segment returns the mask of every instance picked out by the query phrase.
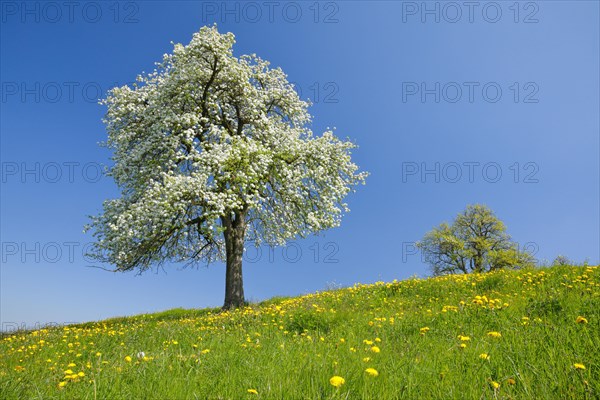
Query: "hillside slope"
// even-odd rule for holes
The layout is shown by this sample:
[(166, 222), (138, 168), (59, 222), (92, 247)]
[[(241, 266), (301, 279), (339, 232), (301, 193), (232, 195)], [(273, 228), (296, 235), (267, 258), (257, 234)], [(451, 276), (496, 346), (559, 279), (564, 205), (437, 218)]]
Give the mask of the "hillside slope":
[(236, 399), (253, 398), (276, 399), (495, 399), (600, 399), (600, 267), (555, 267), (551, 268), (450, 276), (365, 285), (286, 299), (275, 299), (240, 310), (220, 314), (218, 310), (179, 310), (54, 329), (46, 329), (7, 336), (0, 341), (0, 392), (3, 399), (55, 398), (102, 399)]

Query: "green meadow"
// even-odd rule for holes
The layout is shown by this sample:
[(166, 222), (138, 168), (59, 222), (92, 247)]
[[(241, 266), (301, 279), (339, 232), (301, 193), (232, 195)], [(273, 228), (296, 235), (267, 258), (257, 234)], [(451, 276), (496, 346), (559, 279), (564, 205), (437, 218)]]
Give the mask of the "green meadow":
[(176, 310), (69, 326), (6, 334), (0, 339), (0, 398), (8, 399), (402, 399), (600, 399), (600, 267), (559, 267), (501, 271), (483, 274), (456, 275), (370, 284), (316, 293), (294, 298), (277, 298), (224, 313), (218, 309)]

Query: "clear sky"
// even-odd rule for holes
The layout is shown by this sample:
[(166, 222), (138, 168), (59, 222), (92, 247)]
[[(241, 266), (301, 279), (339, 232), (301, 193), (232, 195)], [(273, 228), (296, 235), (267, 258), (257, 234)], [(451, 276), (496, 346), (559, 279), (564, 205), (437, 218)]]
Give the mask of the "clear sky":
[(103, 200), (119, 195), (111, 180), (101, 175), (101, 166), (109, 162), (110, 153), (97, 145), (106, 135), (101, 119), (106, 109), (96, 103), (111, 87), (131, 82), (172, 49), (171, 41), (187, 44), (199, 27), (217, 22), (220, 31), (236, 34), (235, 55), (255, 53), (283, 69), (305, 97), (313, 100), (314, 132), (336, 126), (338, 136), (349, 137), (359, 145), (354, 160), (371, 174), (366, 184), (348, 198), (351, 211), (338, 229), (273, 250), (249, 251), (244, 264), (245, 291), (248, 300), (260, 300), (279, 295), (295, 295), (335, 286), (428, 275), (428, 270), (413, 246), (427, 231), (474, 203), (487, 203), (506, 224), (512, 237), (544, 261), (563, 253), (574, 261), (600, 262), (599, 168), (599, 5), (598, 1), (474, 2), (309, 1), (305, 2), (184, 2), (168, 1), (81, 2), (1, 1), (1, 11), (1, 242), (2, 248), (0, 321), (3, 329), (35, 324), (76, 322), (169, 309), (221, 306), (224, 294), (224, 265), (185, 271), (175, 266), (141, 275), (115, 274), (87, 266), (95, 264), (82, 256), (92, 236), (81, 231), (89, 215), (99, 213)]

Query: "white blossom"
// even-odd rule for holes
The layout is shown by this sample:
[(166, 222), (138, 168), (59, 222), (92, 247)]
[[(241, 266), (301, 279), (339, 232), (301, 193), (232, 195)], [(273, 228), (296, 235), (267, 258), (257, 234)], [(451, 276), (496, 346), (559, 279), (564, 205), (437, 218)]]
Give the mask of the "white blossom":
[(351, 160), (352, 142), (339, 140), (330, 129), (318, 137), (307, 127), (311, 120), (307, 102), (301, 100), (281, 69), (272, 67), (254, 54), (237, 57), (233, 55), (234, 34), (220, 34), (215, 27), (203, 27), (187, 46), (175, 44), (172, 54), (166, 54), (153, 72), (138, 76), (136, 85), (113, 88), (103, 103), (109, 108), (104, 120), (109, 137), (105, 145), (113, 151), (113, 164), (109, 172), (121, 190), (121, 197), (104, 202), (102, 214), (93, 218), (89, 227), (97, 238), (92, 256), (116, 265), (118, 270), (145, 269), (165, 261), (210, 262), (225, 258), (222, 218), (244, 209), (247, 222), (245, 241), (278, 245), (298, 236), (302, 237), (340, 224), (342, 213), (349, 211), (343, 200), (353, 187), (364, 182), (366, 176)]

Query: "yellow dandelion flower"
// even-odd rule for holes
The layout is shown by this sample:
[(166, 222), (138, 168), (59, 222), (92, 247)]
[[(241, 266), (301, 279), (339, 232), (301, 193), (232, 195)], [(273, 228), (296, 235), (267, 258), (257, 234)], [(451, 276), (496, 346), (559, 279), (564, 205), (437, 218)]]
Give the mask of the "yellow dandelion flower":
[(368, 368), (364, 371), (369, 375), (375, 377), (377, 377), (379, 374), (377, 370), (373, 368)]
[(103, 354), (100, 352), (96, 352), (95, 356), (96, 355), (98, 357), (99, 357)]
[(459, 335), (458, 338), (461, 341), (469, 341), (472, 339), (468, 336)]
[(373, 345), (374, 342), (370, 340), (365, 340), (367, 339), (363, 340), (363, 343), (367, 345)]
[(74, 367), (77, 365), (75, 363), (72, 363), (68, 364), (68, 367)]
[(480, 358), (484, 360), (489, 360), (490, 358), (490, 356), (486, 353), (482, 353), (479, 355), (479, 359)]
[(502, 336), (500, 332), (492, 331), (491, 331), (486, 334), (490, 337), (496, 338), (500, 338)]
[(341, 387), (344, 383), (345, 385), (345, 379), (339, 376), (334, 376), (330, 378), (330, 384), (335, 387)]
[(77, 376), (78, 375), (80, 377), (84, 377), (85, 375), (85, 373), (83, 372), (78, 372)]
[(369, 357), (365, 357), (364, 359), (363, 357), (363, 362), (368, 362), (372, 359)]
[(467, 347), (467, 344), (466, 343), (462, 343), (458, 346), (462, 349), (463, 349)]
[(497, 389), (501, 386), (500, 385), (499, 383), (495, 381), (491, 381), (490, 384), (492, 387), (492, 388), (496, 390)]
[(258, 395), (258, 391), (255, 389), (247, 389), (247, 391), (249, 394)]
[(380, 353), (381, 350), (380, 349), (378, 346), (372, 346), (371, 349), (372, 352), (376, 353)]
[(573, 364), (573, 367), (578, 370), (585, 370), (586, 368), (584, 364), (580, 363), (577, 363)]
[(60, 383), (59, 381), (58, 387), (61, 388), (65, 387), (67, 384), (67, 382), (65, 381), (61, 381)]
[(430, 329), (429, 327), (423, 327), (421, 328), (420, 329), (420, 333), (421, 335), (425, 335)]
[(133, 359), (129, 356), (125, 356), (124, 360), (127, 362), (131, 362), (132, 360)]
[(585, 317), (579, 316), (576, 319), (576, 323), (587, 324), (588, 322), (588, 321)]
[(376, 337), (375, 340), (375, 342), (381, 342), (382, 340), (378, 337)]
[(68, 369), (64, 371), (64, 373), (65, 375), (69, 375), (73, 374), (73, 371), (70, 369)]

